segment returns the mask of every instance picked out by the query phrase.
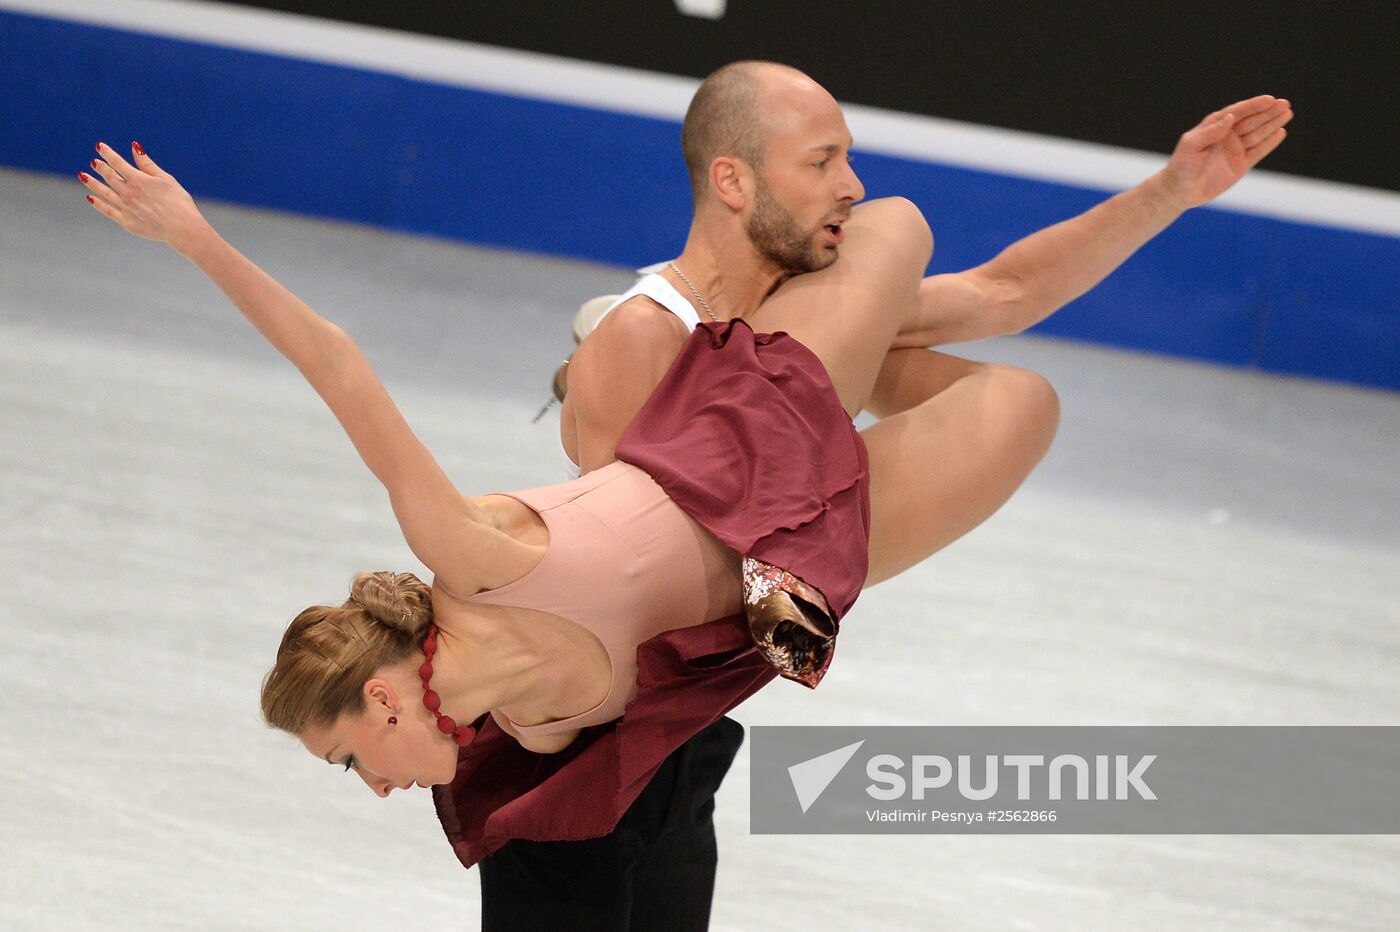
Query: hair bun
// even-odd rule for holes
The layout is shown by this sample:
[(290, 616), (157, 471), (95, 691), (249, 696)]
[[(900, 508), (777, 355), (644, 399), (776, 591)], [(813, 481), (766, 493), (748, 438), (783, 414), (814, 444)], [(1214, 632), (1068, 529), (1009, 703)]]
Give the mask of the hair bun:
[(413, 574), (381, 571), (359, 574), (352, 580), (349, 602), (361, 607), (380, 624), (414, 638), (422, 637), (433, 618), (429, 587)]

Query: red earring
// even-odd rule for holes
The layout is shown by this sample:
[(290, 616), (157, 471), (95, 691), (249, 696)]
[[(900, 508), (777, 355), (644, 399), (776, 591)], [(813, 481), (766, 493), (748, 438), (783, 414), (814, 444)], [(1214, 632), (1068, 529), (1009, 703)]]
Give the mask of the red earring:
[(390, 716), (388, 720), (388, 724), (392, 726), (392, 725), (396, 725), (398, 720), (396, 716)]

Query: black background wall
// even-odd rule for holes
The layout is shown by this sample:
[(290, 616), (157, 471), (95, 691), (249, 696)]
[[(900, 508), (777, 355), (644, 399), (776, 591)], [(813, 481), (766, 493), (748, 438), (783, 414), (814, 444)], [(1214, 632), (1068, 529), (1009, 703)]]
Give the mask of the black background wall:
[(388, 4), (378, 0), (245, 0), (242, 4), (695, 77), (737, 58), (770, 58), (802, 67), (843, 101), (1155, 151), (1168, 151), (1181, 131), (1218, 106), (1261, 92), (1289, 98), (1298, 112), (1289, 143), (1269, 160), (1271, 170), (1400, 190), (1400, 0), (1359, 0), (1325, 3), (1243, 0), (992, 2), (921, 2), (906, 0), (729, 0), (724, 18), (714, 21), (682, 15), (671, 0), (498, 0), (433, 0)]

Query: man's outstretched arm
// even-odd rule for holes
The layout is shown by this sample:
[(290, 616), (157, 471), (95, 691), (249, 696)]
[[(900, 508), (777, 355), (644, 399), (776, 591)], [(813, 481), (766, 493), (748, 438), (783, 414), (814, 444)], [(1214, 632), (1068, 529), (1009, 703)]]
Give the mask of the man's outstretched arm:
[(1233, 185), (1286, 138), (1284, 127), (1294, 116), (1288, 101), (1263, 95), (1231, 105), (1210, 115), (1181, 138), (1166, 167), (1136, 187), (1114, 197), (1079, 216), (1050, 227), (1017, 242), (985, 264), (963, 272), (928, 277), (920, 285), (918, 308), (897, 338), (896, 347), (928, 347), (1023, 331), (1094, 287), (1136, 251), (1188, 209), (1209, 202)]

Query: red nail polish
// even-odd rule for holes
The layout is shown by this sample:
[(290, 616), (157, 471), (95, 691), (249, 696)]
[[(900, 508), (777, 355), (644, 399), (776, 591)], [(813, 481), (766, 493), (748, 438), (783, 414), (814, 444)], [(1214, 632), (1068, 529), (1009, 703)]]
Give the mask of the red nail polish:
[(135, 153), (139, 155), (144, 155), (146, 154), (144, 149), (139, 142), (133, 141), (132, 144), (132, 148)]
[(78, 172), (78, 178), (82, 183), (86, 184), (89, 180), (89, 176), (83, 172)]
[(98, 163), (96, 159), (92, 159), (90, 162), (90, 167), (95, 170), (99, 169), (98, 168)]
[(95, 204), (95, 202), (93, 196), (89, 195), (88, 195), (86, 199), (91, 204)]
[(103, 145), (105, 145), (105, 142), (98, 142), (95, 147), (98, 152), (100, 152)]

